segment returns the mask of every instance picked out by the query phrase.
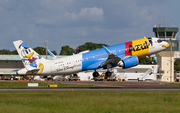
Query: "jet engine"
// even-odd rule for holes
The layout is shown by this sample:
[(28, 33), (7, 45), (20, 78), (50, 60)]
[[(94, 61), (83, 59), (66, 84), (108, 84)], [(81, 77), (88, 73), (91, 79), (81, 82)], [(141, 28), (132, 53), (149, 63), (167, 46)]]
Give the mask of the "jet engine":
[(128, 57), (127, 57), (123, 59), (117, 63), (117, 66), (124, 68), (123, 69), (132, 67), (138, 65), (138, 57), (136, 56), (130, 56)]

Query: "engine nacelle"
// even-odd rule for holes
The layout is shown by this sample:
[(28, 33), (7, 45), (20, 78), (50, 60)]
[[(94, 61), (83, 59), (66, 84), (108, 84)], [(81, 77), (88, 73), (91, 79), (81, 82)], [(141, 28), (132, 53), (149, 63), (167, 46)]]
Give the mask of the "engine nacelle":
[(123, 68), (123, 69), (132, 67), (138, 65), (138, 57), (136, 56), (130, 56), (128, 57), (123, 59), (117, 63), (118, 66)]

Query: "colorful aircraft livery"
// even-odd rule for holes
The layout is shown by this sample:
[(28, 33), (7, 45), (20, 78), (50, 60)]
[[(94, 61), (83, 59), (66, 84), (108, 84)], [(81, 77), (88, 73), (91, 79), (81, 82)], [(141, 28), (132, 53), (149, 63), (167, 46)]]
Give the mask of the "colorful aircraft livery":
[(36, 74), (43, 75), (65, 75), (74, 74), (82, 71), (91, 70), (95, 70), (93, 74), (93, 76), (99, 75), (96, 69), (102, 68), (107, 70), (108, 71), (104, 74), (107, 76), (111, 76), (111, 72), (108, 70), (111, 68), (118, 66), (122, 68), (123, 69), (130, 68), (134, 66), (138, 65), (139, 60), (138, 57), (150, 55), (165, 50), (169, 45), (168, 43), (159, 39), (154, 37), (149, 37), (151, 38), (145, 38), (128, 42), (115, 45), (107, 47), (103, 46), (103, 48), (98, 49), (90, 51), (86, 51), (78, 53), (76, 50), (76, 53), (78, 54), (74, 54), (74, 55), (61, 58), (58, 58), (48, 50), (47, 51), (51, 56), (55, 60), (47, 60), (42, 57), (31, 48), (25, 44), (22, 40), (15, 41), (13, 42), (21, 59), (23, 63), (25, 68), (22, 69), (18, 71), (17, 72), (18, 75)]
[(149, 43), (147, 38), (143, 38), (143, 39), (136, 40), (134, 41), (126, 42), (125, 45), (125, 49), (126, 47), (125, 52), (125, 56), (130, 56), (135, 55), (139, 57), (143, 56), (147, 56), (149, 51)]

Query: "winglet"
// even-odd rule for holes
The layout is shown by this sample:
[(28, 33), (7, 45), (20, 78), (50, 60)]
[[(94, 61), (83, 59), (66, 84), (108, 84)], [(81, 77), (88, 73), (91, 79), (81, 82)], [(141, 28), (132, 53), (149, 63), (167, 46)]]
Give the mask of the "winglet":
[(111, 54), (112, 52), (109, 50), (103, 45), (102, 46), (105, 50), (107, 53), (107, 54)]

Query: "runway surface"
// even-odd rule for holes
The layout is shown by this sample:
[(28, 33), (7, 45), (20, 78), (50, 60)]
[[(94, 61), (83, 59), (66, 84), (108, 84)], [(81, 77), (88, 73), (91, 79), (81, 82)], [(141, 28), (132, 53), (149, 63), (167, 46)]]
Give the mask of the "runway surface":
[[(165, 85), (165, 83), (157, 82), (124, 82), (106, 81), (82, 81), (84, 82), (76, 81), (65, 81), (60, 83), (67, 84), (75, 85), (75, 87), (40, 87), (10, 87), (12, 88), (2, 87), (1, 86), (0, 91), (180, 91), (180, 85)], [(96, 87), (76, 87), (76, 85), (92, 85)]]

